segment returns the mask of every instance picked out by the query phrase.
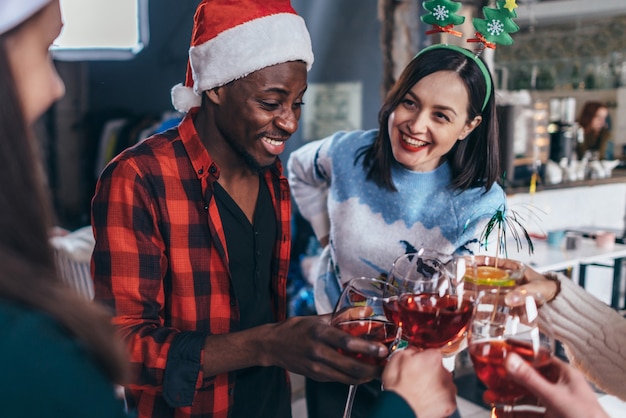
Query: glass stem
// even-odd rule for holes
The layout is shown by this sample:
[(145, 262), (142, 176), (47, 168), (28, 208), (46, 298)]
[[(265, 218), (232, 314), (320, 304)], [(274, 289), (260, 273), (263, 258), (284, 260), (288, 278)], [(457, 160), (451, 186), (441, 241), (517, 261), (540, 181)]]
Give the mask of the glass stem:
[(515, 417), (515, 413), (512, 405), (508, 405), (507, 404), (503, 405), (495, 405), (492, 407), (491, 414), (490, 418), (513, 418)]
[(343, 418), (351, 418), (352, 408), (354, 402), (356, 391), (356, 385), (350, 385), (343, 416)]

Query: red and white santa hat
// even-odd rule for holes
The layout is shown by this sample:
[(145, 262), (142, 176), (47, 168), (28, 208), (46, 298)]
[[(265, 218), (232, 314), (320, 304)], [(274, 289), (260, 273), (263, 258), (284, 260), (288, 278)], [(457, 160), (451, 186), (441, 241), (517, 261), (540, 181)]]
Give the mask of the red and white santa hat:
[(25, 21), (49, 3), (52, 0), (0, 0), (0, 35), (16, 27), (20, 24)]
[(193, 107), (200, 106), (202, 92), (221, 86), (266, 67), (290, 61), (305, 61), (309, 70), (314, 60), (311, 44), (310, 36), (304, 21), (295, 11), (288, 0), (204, 0), (199, 5), (194, 18), (194, 23), (185, 84), (178, 84), (172, 90), (172, 102), (177, 111), (186, 112)]

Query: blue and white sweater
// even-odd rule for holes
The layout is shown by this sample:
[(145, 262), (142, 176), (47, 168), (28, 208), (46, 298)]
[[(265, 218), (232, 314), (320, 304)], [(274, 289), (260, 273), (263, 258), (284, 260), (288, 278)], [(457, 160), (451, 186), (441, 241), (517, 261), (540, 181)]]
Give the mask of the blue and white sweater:
[(451, 171), (447, 162), (430, 172), (415, 172), (396, 164), (392, 167), (392, 176), (397, 192), (380, 188), (373, 181), (368, 181), (360, 159), (355, 166), (355, 158), (358, 150), (373, 143), (378, 130), (339, 132), (327, 138), (309, 143), (291, 153), (288, 163), (289, 180), (293, 196), (302, 214), (311, 224), (318, 238), (329, 236), (329, 245), (323, 250), (316, 274), (315, 289), (316, 308), (319, 314), (331, 312), (340, 293), (341, 285), (353, 277), (378, 275), (389, 271), (394, 260), (410, 248), (426, 247), (447, 254), (477, 253), (480, 248), (479, 239), (486, 222), (505, 201), (505, 194), (497, 183), (486, 194), (484, 188), (474, 188), (461, 192), (450, 189)]

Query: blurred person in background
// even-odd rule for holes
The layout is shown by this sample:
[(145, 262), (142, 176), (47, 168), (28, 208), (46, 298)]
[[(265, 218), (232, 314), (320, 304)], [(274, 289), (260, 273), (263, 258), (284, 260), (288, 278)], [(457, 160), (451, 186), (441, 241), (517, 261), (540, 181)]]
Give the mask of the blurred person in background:
[(577, 150), (578, 158), (582, 159), (588, 151), (591, 158), (600, 160), (613, 158), (613, 154), (609, 121), (609, 111), (607, 105), (601, 102), (595, 101), (589, 101), (584, 104), (578, 119), (578, 123), (582, 129), (583, 135), (583, 140), (577, 144)]

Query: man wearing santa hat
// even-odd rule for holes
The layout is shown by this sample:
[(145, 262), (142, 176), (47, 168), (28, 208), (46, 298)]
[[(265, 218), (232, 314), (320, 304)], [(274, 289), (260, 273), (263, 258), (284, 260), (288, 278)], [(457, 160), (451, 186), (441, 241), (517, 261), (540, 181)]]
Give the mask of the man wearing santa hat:
[(388, 353), (382, 345), (354, 338), (328, 325), (329, 317), (315, 316), (286, 319), (286, 283), (289, 260), (291, 203), (288, 186), (279, 157), (291, 135), (296, 131), (307, 84), (307, 71), (313, 62), (310, 38), (303, 19), (295, 13), (288, 0), (204, 0), (196, 11), (185, 85), (177, 85), (172, 92), (173, 105), (186, 115), (178, 127), (150, 138), (118, 155), (101, 174), (93, 201), (92, 220), (96, 241), (92, 262), (96, 299), (112, 309), (120, 333), (128, 344), (135, 379), (127, 388), (128, 401), (141, 417), (291, 417), (290, 392), (286, 369), (319, 380), (359, 383), (373, 379), (378, 369), (338, 353), (338, 348), (383, 357)]

